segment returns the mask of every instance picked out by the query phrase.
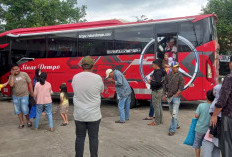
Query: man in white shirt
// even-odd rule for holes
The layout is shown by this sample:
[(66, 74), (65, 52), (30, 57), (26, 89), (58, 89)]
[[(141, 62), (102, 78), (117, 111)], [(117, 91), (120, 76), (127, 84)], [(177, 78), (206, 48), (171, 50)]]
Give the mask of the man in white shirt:
[(76, 141), (75, 145), (76, 157), (83, 157), (84, 147), (84, 143), (87, 130), (88, 130), (91, 157), (98, 157), (98, 135), (100, 122), (102, 117), (100, 108), (101, 102), (101, 97), (100, 93), (104, 92), (104, 85), (102, 79), (99, 75), (93, 73), (93, 69), (94, 61), (90, 56), (83, 57), (82, 64), (83, 72), (77, 74), (73, 77), (72, 84), (73, 89), (74, 93), (73, 101), (74, 105), (74, 113), (73, 113), (75, 121), (76, 127)]

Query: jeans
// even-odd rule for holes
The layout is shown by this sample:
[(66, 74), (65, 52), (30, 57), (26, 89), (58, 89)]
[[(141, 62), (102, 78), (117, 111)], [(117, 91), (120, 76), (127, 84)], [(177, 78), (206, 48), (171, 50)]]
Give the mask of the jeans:
[(36, 107), (36, 113), (35, 124), (35, 128), (38, 128), (39, 127), (40, 119), (43, 109), (44, 106), (45, 110), (45, 111), (48, 117), (48, 120), (49, 128), (53, 128), (53, 124), (52, 111), (52, 103), (48, 103), (50, 104), (37, 104)]
[(84, 145), (86, 134), (87, 130), (88, 131), (89, 141), (89, 145), (91, 157), (97, 157), (98, 155), (98, 137), (99, 127), (101, 119), (100, 120), (92, 122), (87, 122), (75, 121), (76, 129), (76, 133), (75, 150), (76, 154), (75, 157), (83, 157), (84, 149)]
[(215, 144), (206, 140), (203, 140), (202, 147), (202, 157), (220, 157), (220, 149), (214, 145)]
[(29, 106), (28, 108), (29, 102), (29, 96), (21, 97), (19, 97), (13, 96), (13, 102), (15, 114), (17, 114), (17, 115), (21, 113), (24, 115), (30, 114), (29, 113)]
[(154, 115), (154, 108), (152, 102), (152, 97), (151, 95), (150, 106), (149, 113), (149, 117), (153, 117)]
[(222, 115), (221, 132), (221, 136), (219, 140), (220, 144), (220, 148), (222, 153), (222, 157), (231, 157), (232, 151), (232, 118), (231, 118), (227, 116)]
[(180, 99), (178, 96), (177, 98), (173, 97), (173, 98), (169, 104), (169, 109), (171, 116), (171, 121), (170, 125), (169, 132), (176, 132), (176, 129), (178, 125), (178, 115), (180, 103)]
[(124, 121), (129, 119), (130, 105), (131, 99), (131, 95), (126, 96), (128, 97), (120, 97), (119, 100), (118, 107), (120, 115), (120, 121), (122, 122), (126, 122)]
[(162, 97), (163, 89), (158, 89), (160, 90), (156, 90), (152, 91), (152, 102), (155, 112), (155, 122), (156, 124), (160, 124), (162, 123), (163, 111), (161, 103), (162, 99)]

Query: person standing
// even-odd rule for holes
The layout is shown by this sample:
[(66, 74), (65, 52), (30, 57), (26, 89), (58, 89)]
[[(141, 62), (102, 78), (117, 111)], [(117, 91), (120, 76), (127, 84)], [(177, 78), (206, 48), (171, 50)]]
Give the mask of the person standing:
[[(154, 117), (155, 119), (154, 114), (154, 108), (152, 102), (152, 95), (150, 99), (150, 104), (149, 113), (147, 117), (143, 118), (143, 120), (153, 120)], [(148, 74), (145, 78), (146, 78), (147, 82), (149, 82), (154, 71), (152, 71), (152, 72)], [(151, 88), (149, 83), (146, 83), (147, 90), (148, 88), (150, 91)]]
[(102, 117), (100, 108), (101, 102), (101, 94), (104, 90), (104, 85), (102, 79), (99, 75), (93, 73), (94, 60), (89, 56), (85, 56), (82, 61), (82, 67), (83, 71), (75, 75), (72, 80), (72, 86), (74, 93), (73, 99), (74, 107), (74, 111), (73, 115), (75, 120), (76, 130), (76, 138), (75, 147), (76, 157), (83, 157), (84, 149), (84, 144), (87, 130), (88, 131), (89, 141), (89, 145), (91, 157), (98, 157), (98, 135), (100, 122)]
[(208, 102), (199, 104), (195, 113), (195, 118), (199, 119), (197, 121), (197, 122), (195, 130), (195, 137), (193, 147), (195, 149), (196, 157), (200, 157), (201, 148), (202, 144), (202, 142), (207, 131), (209, 127), (210, 122), (210, 118), (209, 109), (215, 97), (214, 98), (213, 91), (211, 90), (209, 90), (206, 95), (207, 101)]
[[(35, 120), (36, 114), (36, 104), (31, 105), (30, 102), (30, 101), (34, 103), (34, 98), (33, 97), (29, 97), (29, 112), (30, 110), (29, 115), (29, 119), (33, 119), (34, 118)], [(36, 83), (39, 82), (40, 79), (41, 69), (39, 69), (39, 68), (35, 70), (35, 75), (33, 79), (33, 90), (34, 90)]]
[(68, 117), (68, 113), (69, 103), (68, 96), (67, 87), (65, 83), (64, 83), (60, 85), (60, 114), (63, 120), (63, 124), (62, 122), (61, 126), (65, 126), (69, 124)]
[(172, 72), (167, 75), (164, 82), (164, 91), (165, 95), (163, 98), (163, 100), (167, 100), (169, 104), (169, 108), (171, 115), (171, 121), (168, 135), (172, 137), (175, 133), (177, 128), (179, 128), (178, 119), (178, 114), (180, 102), (180, 95), (184, 88), (184, 79), (181, 73), (179, 71), (178, 73), (179, 67), (179, 63), (175, 61), (171, 64)]
[(230, 58), (229, 68), (230, 66), (231, 73), (226, 76), (222, 85), (219, 98), (215, 106), (215, 110), (211, 118), (211, 126), (215, 127), (217, 125), (218, 117), (221, 111), (222, 116), (221, 119), (221, 133), (219, 138), (220, 148), (222, 153), (222, 157), (230, 157), (232, 153), (232, 55)]
[(131, 99), (131, 93), (132, 91), (129, 85), (129, 84), (126, 79), (120, 71), (115, 69), (114, 71), (111, 69), (107, 69), (106, 72), (106, 79), (110, 82), (115, 84), (115, 87), (117, 95), (119, 100), (118, 107), (120, 115), (120, 120), (115, 121), (115, 123), (125, 123), (126, 120), (129, 120), (130, 105)]
[(40, 76), (40, 81), (36, 83), (34, 91), (34, 97), (37, 105), (36, 110), (35, 127), (36, 131), (38, 129), (40, 121), (40, 119), (43, 109), (44, 108), (48, 118), (49, 129), (52, 133), (54, 130), (53, 126), (52, 109), (52, 101), (51, 94), (52, 88), (51, 90), (51, 85), (50, 83), (46, 81), (47, 77), (47, 73), (43, 72), (42, 72)]
[(152, 65), (154, 69), (154, 71), (149, 82), (151, 86), (152, 92), (152, 102), (155, 112), (155, 121), (147, 125), (155, 126), (153, 125), (158, 125), (162, 123), (163, 111), (161, 103), (162, 99), (163, 91), (163, 85), (164, 79), (166, 75), (166, 71), (162, 68), (162, 61), (158, 59), (154, 61), (153, 61)]
[(11, 74), (9, 80), (9, 84), (12, 88), (12, 93), (14, 108), (15, 114), (17, 114), (19, 119), (20, 125), (17, 127), (20, 129), (24, 128), (24, 125), (23, 114), (26, 118), (27, 122), (27, 126), (30, 127), (32, 126), (32, 123), (29, 118), (29, 98), (28, 85), (30, 90), (30, 94), (33, 98), (33, 89), (32, 85), (31, 80), (27, 73), (23, 72), (21, 72), (19, 66), (16, 64), (12, 64), (11, 69)]

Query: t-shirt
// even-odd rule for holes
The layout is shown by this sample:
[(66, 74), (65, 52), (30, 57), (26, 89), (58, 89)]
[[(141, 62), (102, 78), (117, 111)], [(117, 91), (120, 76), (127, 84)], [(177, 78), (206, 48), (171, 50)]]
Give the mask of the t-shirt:
[(64, 93), (62, 91), (60, 94), (60, 100), (63, 99), (63, 101), (61, 105), (66, 106), (70, 105), (69, 104), (69, 102), (67, 98), (65, 96), (64, 98)]
[(1, 85), (0, 83), (0, 92), (3, 87), (2, 83)]
[(28, 83), (32, 82), (31, 81), (31, 80), (27, 73), (23, 72), (18, 73), (20, 74), (14, 76), (14, 85), (12, 89), (12, 95), (18, 97), (22, 97), (27, 96), (29, 95), (28, 88)]
[(88, 122), (93, 121), (98, 121), (102, 117), (100, 108), (101, 100), (101, 94), (104, 90), (104, 85), (101, 77), (98, 75), (91, 72), (82, 72), (77, 74), (73, 77), (72, 84), (73, 89), (74, 93), (73, 101), (74, 105), (74, 111), (73, 116), (74, 114), (74, 119), (78, 121)]
[(210, 117), (211, 119), (209, 112), (209, 108), (211, 104), (207, 103), (202, 103), (198, 105), (196, 112), (196, 114), (200, 115), (199, 116), (196, 126), (195, 131), (201, 133), (205, 134), (207, 131), (209, 127), (210, 121)]
[(41, 83), (39, 82), (37, 82), (35, 86), (34, 93), (35, 99), (37, 104), (41, 104), (42, 105), (52, 103), (51, 93), (52, 89), (51, 88), (51, 84), (48, 82), (46, 80), (44, 85), (39, 84)]

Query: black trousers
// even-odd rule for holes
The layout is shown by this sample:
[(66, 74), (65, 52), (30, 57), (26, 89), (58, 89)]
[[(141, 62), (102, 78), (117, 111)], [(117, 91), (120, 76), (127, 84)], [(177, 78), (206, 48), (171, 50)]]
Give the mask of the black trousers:
[(98, 121), (91, 122), (87, 122), (75, 121), (76, 127), (76, 138), (75, 147), (76, 157), (83, 157), (84, 150), (84, 146), (86, 134), (86, 132), (88, 132), (89, 140), (89, 145), (91, 157), (98, 157), (98, 136), (100, 121), (102, 120), (98, 120)]
[(220, 144), (220, 148), (222, 153), (222, 157), (231, 157), (232, 155), (232, 118), (230, 118), (226, 116), (222, 116), (221, 127), (221, 133)]

